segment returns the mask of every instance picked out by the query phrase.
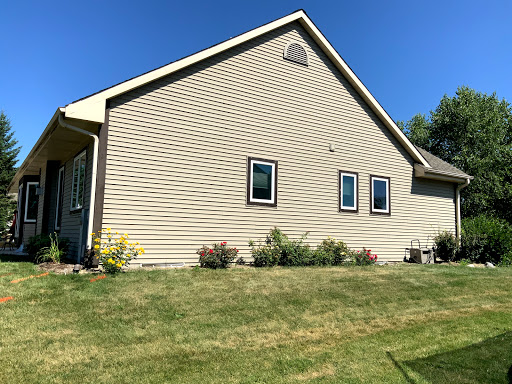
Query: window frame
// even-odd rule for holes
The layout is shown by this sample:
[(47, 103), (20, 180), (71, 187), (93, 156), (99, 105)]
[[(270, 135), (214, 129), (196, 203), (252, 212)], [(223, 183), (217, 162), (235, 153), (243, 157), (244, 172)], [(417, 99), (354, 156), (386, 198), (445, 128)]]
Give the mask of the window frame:
[[(36, 223), (37, 221), (37, 211), (36, 214), (36, 218), (34, 219), (29, 219), (27, 218), (28, 210), (29, 197), (30, 189), (30, 185), (34, 185), (36, 189), (39, 185), (39, 182), (28, 182), (26, 183), (25, 202), (24, 219), (24, 223)], [(39, 199), (39, 197), (36, 191), (36, 198)], [(39, 200), (37, 203), (39, 204)]]
[(55, 216), (54, 229), (58, 232), (61, 228), (61, 226), (57, 224), (59, 224), (59, 219), (62, 220), (62, 207), (64, 202), (63, 198), (63, 194), (65, 178), (65, 166), (62, 166), (58, 169), (57, 186), (56, 204), (55, 209)]
[[(359, 174), (356, 172), (347, 171), (339, 170), (338, 173), (338, 177), (339, 189), (338, 187), (339, 195), (339, 211), (342, 212), (359, 213)], [(343, 203), (343, 176), (347, 176), (355, 178), (354, 187), (354, 207), (344, 206)]]
[[(82, 150), (79, 154), (75, 156), (73, 160), (73, 164), (71, 192), (71, 202), (70, 211), (78, 211), (83, 209), (83, 201), (85, 197), (85, 183), (87, 167), (87, 150)], [(75, 190), (75, 173), (76, 169), (75, 165), (77, 160), (82, 160), (80, 159), (84, 158), (85, 169), (84, 170), (84, 177), (81, 181), (80, 177), (79, 167), (78, 169), (78, 175), (77, 184), (78, 188), (82, 187), (83, 191), (81, 205), (78, 204), (78, 201), (80, 194), (78, 189), (75, 203), (73, 197)]]
[[(390, 186), (390, 177), (381, 176), (377, 175), (370, 175), (370, 213), (377, 215), (384, 215), (391, 216), (391, 209)], [(378, 209), (374, 209), (374, 180), (386, 182), (387, 187), (386, 190), (387, 191), (386, 198), (386, 204), (387, 208), (386, 210)]]
[[(278, 161), (259, 158), (253, 157), (248, 157), (247, 164), (247, 199), (246, 204), (252, 206), (262, 206), (277, 207), (277, 191), (278, 169)], [(271, 198), (272, 199), (268, 200), (253, 198), (253, 171), (252, 173), (254, 163), (259, 164), (268, 165), (272, 167), (272, 174), (271, 179), (272, 183), (271, 190)]]

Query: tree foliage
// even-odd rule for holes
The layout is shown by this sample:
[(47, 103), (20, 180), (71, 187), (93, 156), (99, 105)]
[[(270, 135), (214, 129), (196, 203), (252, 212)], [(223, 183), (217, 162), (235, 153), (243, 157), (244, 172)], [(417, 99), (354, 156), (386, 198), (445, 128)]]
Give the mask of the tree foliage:
[(12, 217), (13, 212), (15, 208), (15, 202), (8, 194), (8, 186), (12, 179), (16, 171), (17, 156), (21, 148), (17, 146), (17, 141), (14, 137), (14, 132), (11, 126), (10, 121), (2, 110), (0, 113), (0, 232), (5, 231), (8, 222)]
[(429, 116), (418, 114), (406, 122), (398, 122), (399, 126), (413, 143), (474, 177), (469, 186), (461, 191), (463, 216), (470, 217), (486, 214), (505, 219), (512, 223), (512, 162), (512, 107), (505, 99), (499, 100), (495, 93), (488, 95), (464, 86), (457, 89), (454, 97), (444, 96), (435, 110), (430, 112)]

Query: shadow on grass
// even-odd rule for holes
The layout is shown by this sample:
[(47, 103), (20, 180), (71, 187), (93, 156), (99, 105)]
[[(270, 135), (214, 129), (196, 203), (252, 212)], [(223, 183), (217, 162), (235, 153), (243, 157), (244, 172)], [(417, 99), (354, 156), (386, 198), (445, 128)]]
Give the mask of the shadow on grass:
[(442, 353), (419, 359), (402, 362), (409, 368), (417, 372), (433, 384), (442, 383), (512, 383), (512, 332), (507, 332), (479, 343), (473, 344), (463, 348)]
[(33, 261), (30, 256), (26, 255), (2, 254), (1, 255), (1, 250), (0, 253), (0, 262), (33, 262)]

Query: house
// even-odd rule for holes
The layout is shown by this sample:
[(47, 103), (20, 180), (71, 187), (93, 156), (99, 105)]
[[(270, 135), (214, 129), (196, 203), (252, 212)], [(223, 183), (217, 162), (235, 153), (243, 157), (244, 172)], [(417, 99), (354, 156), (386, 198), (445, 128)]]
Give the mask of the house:
[(56, 231), (71, 241), (71, 255), (79, 261), (91, 243), (90, 233), (108, 227), (129, 235), (145, 247), (147, 253), (139, 259), (141, 263), (197, 263), (195, 250), (204, 244), (222, 241), (239, 248), (242, 256), (249, 257), (248, 239), (261, 239), (275, 225), (293, 237), (309, 231), (308, 240), (314, 244), (329, 236), (344, 240), (351, 248), (369, 247), (384, 260), (402, 260), (404, 248), (415, 238), (424, 242), (440, 228), (460, 232), (459, 190), (469, 183), (471, 177), (412, 144), (306, 14), (300, 10), (214, 46), (71, 103), (57, 110), (12, 181), (10, 189), (19, 193), (19, 237), (24, 243), (31, 235)]

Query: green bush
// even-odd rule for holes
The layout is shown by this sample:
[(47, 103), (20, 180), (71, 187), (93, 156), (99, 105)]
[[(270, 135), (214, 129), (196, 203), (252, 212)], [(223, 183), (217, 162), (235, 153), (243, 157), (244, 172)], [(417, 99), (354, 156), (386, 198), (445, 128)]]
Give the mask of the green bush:
[(307, 233), (302, 235), (300, 239), (295, 240), (291, 240), (278, 228), (273, 228), (266, 237), (265, 243), (256, 246), (252, 240), (248, 243), (252, 248), (252, 255), (254, 259), (254, 265), (258, 267), (269, 267), (277, 265), (286, 266), (302, 266), (314, 264), (313, 253), (309, 246), (303, 243), (307, 236)]
[(436, 257), (444, 261), (452, 261), (456, 259), (458, 255), (459, 245), (457, 240), (455, 236), (449, 231), (444, 230), (439, 232), (434, 238), (434, 242), (436, 250)]
[(320, 244), (317, 248), (315, 252), (315, 259), (317, 265), (340, 265), (344, 263), (350, 255), (351, 251), (346, 244), (342, 241), (338, 241), (330, 236), (326, 239)]
[(274, 228), (268, 234), (263, 244), (256, 245), (253, 241), (248, 242), (252, 248), (253, 264), (257, 267), (272, 267), (277, 265), (284, 266), (311, 266), (315, 265), (320, 266), (341, 265), (349, 261), (353, 261), (356, 265), (363, 265), (374, 264), (377, 259), (377, 255), (372, 255), (370, 250), (363, 249), (363, 253), (357, 258), (358, 253), (352, 250), (343, 242), (330, 237), (324, 240), (316, 249), (312, 250), (309, 245), (303, 243), (308, 233), (303, 234), (298, 240), (291, 240), (278, 228)]
[(227, 268), (232, 261), (237, 257), (238, 251), (236, 248), (231, 248), (227, 247), (227, 242), (223, 242), (219, 243), (214, 243), (211, 248), (206, 246), (203, 246), (195, 252), (199, 255), (200, 266), (204, 268), (218, 269), (221, 268)]
[[(28, 253), (32, 260), (37, 261), (38, 257), (38, 253), (45, 248), (50, 248), (52, 244), (52, 239), (51, 241), (50, 235), (44, 234), (34, 236), (30, 237), (28, 242), (24, 250)], [(58, 238), (58, 243), (57, 245), (60, 252), (61, 260), (65, 258), (69, 247), (69, 240), (66, 238)]]
[(467, 218), (462, 220), (461, 248), (459, 254), (459, 258), (466, 258), (474, 262), (482, 263), (489, 262), (496, 264), (501, 263), (502, 259), (506, 263), (512, 248), (512, 227), (507, 221), (500, 219), (484, 216), (479, 216), (472, 218)]

